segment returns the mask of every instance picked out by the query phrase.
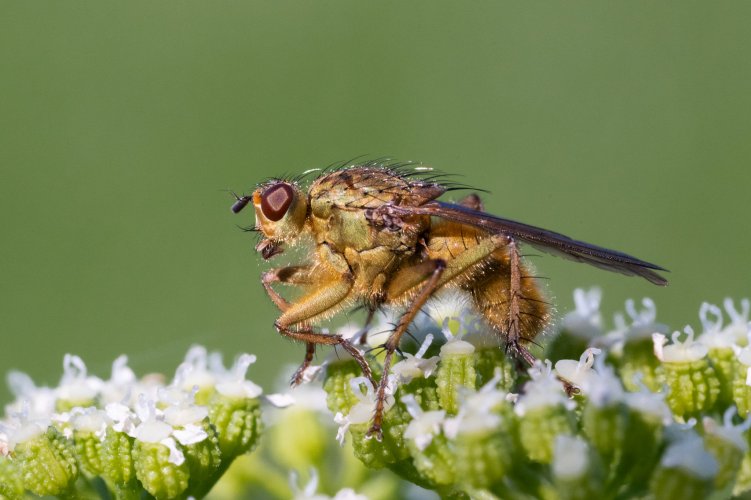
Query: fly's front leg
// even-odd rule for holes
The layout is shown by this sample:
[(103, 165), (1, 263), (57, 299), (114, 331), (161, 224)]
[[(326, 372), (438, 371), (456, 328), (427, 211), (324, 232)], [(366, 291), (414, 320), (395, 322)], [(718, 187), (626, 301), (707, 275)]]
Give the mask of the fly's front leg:
[[(328, 345), (341, 346), (352, 356), (362, 369), (364, 376), (376, 387), (371, 370), (360, 351), (347, 340), (339, 335), (334, 335), (317, 332), (308, 326), (309, 321), (323, 314), (332, 314), (346, 305), (346, 300), (352, 291), (353, 283), (352, 275), (348, 273), (340, 275), (331, 275), (318, 277), (315, 281), (320, 284), (320, 288), (302, 298), (297, 302), (289, 303), (287, 308), (275, 323), (276, 329), (283, 335), (306, 343), (307, 347), (305, 360), (299, 370), (299, 379), (302, 380), (302, 372), (310, 363), (316, 344)], [(294, 383), (298, 376), (296, 371), (296, 379), (292, 379)]]
[(383, 416), (386, 398), (386, 391), (388, 384), (388, 378), (394, 353), (397, 349), (401, 338), (421, 308), (438, 287), (443, 273), (446, 268), (446, 263), (442, 260), (434, 260), (421, 263), (421, 266), (428, 265), (432, 267), (432, 272), (427, 280), (412, 301), (407, 310), (400, 318), (395, 330), (388, 339), (385, 345), (386, 353), (383, 364), (383, 370), (376, 394), (376, 405), (372, 424), (366, 435), (373, 436), (380, 441), (382, 437), (382, 430)]
[(261, 278), (262, 284), (268, 296), (283, 313), (288, 309), (290, 303), (271, 287), (273, 283), (282, 283), (296, 285), (310, 284), (310, 266), (289, 266), (285, 267), (271, 269), (263, 273)]
[[(261, 281), (266, 292), (269, 297), (279, 309), (283, 312), (288, 310), (290, 303), (274, 290), (272, 286), (273, 283), (282, 283), (296, 285), (310, 284), (310, 266), (289, 266), (285, 267), (272, 269), (263, 273)], [(292, 387), (299, 385), (303, 380), (305, 370), (311, 365), (315, 354), (315, 343), (306, 343), (306, 352), (304, 360), (295, 372), (291, 380)]]

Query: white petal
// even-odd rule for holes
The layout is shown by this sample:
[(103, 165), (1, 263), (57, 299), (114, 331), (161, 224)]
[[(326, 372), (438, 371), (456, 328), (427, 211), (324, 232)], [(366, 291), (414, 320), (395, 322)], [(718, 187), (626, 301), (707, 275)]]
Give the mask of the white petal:
[(168, 460), (171, 463), (179, 466), (185, 461), (185, 457), (181, 450), (179, 450), (175, 441), (171, 438), (167, 438), (160, 441), (160, 445), (161, 444), (169, 448), (170, 452)]

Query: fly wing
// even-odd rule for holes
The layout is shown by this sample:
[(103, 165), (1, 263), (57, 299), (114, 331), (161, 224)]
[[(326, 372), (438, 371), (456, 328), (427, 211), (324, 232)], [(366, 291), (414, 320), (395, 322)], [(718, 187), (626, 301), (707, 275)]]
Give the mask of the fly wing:
[(562, 234), (492, 215), (463, 206), (439, 201), (431, 201), (417, 207), (410, 207), (408, 212), (434, 216), (485, 229), (490, 233), (507, 235), (530, 244), (539, 249), (568, 259), (589, 264), (602, 269), (633, 276), (639, 276), (657, 285), (665, 286), (669, 282), (655, 271), (667, 271), (662, 267), (639, 259), (627, 254), (572, 239)]

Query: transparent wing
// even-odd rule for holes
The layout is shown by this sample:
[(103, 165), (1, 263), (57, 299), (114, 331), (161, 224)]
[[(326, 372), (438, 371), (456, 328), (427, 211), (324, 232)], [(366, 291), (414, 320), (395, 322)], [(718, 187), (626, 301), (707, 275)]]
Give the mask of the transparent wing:
[(624, 253), (575, 240), (562, 234), (511, 220), (498, 217), (460, 205), (437, 201), (431, 201), (420, 206), (404, 208), (405, 212), (435, 216), (484, 229), (491, 233), (504, 234), (532, 245), (540, 250), (579, 262), (583, 262), (605, 270), (617, 272), (627, 275), (639, 276), (657, 285), (665, 286), (669, 282), (655, 271), (666, 271), (666, 269)]

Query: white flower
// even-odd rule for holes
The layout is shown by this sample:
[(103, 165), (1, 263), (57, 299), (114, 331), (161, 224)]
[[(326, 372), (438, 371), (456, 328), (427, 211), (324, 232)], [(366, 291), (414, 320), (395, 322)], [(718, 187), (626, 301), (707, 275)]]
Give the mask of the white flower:
[(665, 335), (658, 333), (652, 334), (655, 355), (661, 362), (675, 363), (690, 362), (697, 361), (705, 357), (708, 352), (707, 346), (694, 340), (694, 334), (693, 330), (689, 325), (683, 328), (686, 334), (686, 338), (682, 343), (679, 339), (682, 333), (676, 330), (671, 337), (672, 343), (668, 345)]
[(578, 361), (565, 359), (557, 361), (555, 365), (555, 370), (560, 377), (579, 387), (583, 386), (588, 377), (596, 374), (592, 368), (594, 364), (595, 355), (599, 355), (602, 351), (596, 348), (587, 348)]
[(515, 413), (520, 416), (525, 415), (528, 411), (541, 408), (561, 405), (571, 410), (576, 404), (568, 398), (564, 392), (562, 384), (553, 373), (551, 361), (546, 360), (544, 364), (539, 361), (529, 371), (532, 380), (526, 383), (515, 407)]
[(669, 408), (665, 402), (666, 393), (655, 393), (651, 391), (638, 380), (637, 384), (641, 385), (641, 389), (637, 392), (626, 392), (624, 395), (624, 400), (627, 406), (633, 410), (648, 416), (652, 416), (662, 422), (663, 425), (667, 425), (673, 421), (673, 415)]
[(217, 392), (225, 396), (240, 398), (258, 398), (263, 392), (260, 386), (250, 381), (245, 379), (246, 373), (250, 365), (256, 362), (256, 356), (248, 354), (242, 354), (236, 361), (232, 368), (222, 377), (216, 387)]
[(716, 460), (705, 448), (702, 439), (692, 431), (686, 436), (671, 444), (662, 455), (661, 462), (662, 467), (667, 468), (679, 468), (696, 477), (707, 480), (712, 478), (717, 474), (718, 468), (718, 464)]
[(471, 343), (464, 340), (459, 335), (455, 336), (452, 332), (448, 325), (449, 318), (445, 318), (442, 332), (447, 341), (440, 349), (439, 357), (442, 358), (449, 356), (468, 356), (475, 352), (475, 346)]
[(619, 354), (622, 349), (624, 343), (650, 337), (654, 333), (666, 333), (670, 330), (666, 325), (656, 322), (656, 306), (653, 300), (649, 298), (643, 298), (642, 303), (643, 309), (637, 310), (634, 300), (628, 299), (625, 303), (626, 313), (632, 323), (627, 323), (625, 316), (618, 312), (614, 317), (615, 329), (607, 334), (601, 343), (604, 345), (611, 345), (615, 354)]
[(104, 404), (129, 400), (133, 397), (133, 393), (138, 385), (138, 380), (133, 370), (129, 368), (127, 364), (128, 360), (127, 356), (121, 355), (113, 362), (110, 379), (103, 382), (100, 392), (100, 398)]
[(10, 371), (7, 376), (7, 382), (10, 389), (16, 398), (15, 402), (7, 406), (5, 410), (6, 414), (14, 414), (26, 411), (29, 418), (33, 419), (44, 418), (48, 418), (55, 411), (56, 401), (56, 390), (48, 387), (37, 387), (29, 375), (18, 371)]
[(600, 288), (594, 287), (588, 290), (580, 288), (575, 289), (574, 294), (575, 310), (567, 314), (561, 321), (561, 329), (581, 336), (588, 339), (599, 337), (602, 333), (602, 316), (599, 309), (602, 297), (602, 292)]
[(88, 407), (86, 408), (74, 408), (71, 412), (70, 425), (74, 430), (92, 433), (99, 439), (103, 439), (105, 435), (107, 427), (111, 423), (105, 411), (94, 407)]
[(105, 411), (108, 417), (112, 422), (111, 426), (115, 431), (125, 433), (133, 437), (133, 435), (135, 428), (138, 423), (138, 417), (129, 407), (122, 403), (110, 403), (105, 406)]
[(445, 419), (443, 427), (447, 437), (454, 439), (461, 434), (473, 434), (491, 431), (499, 427), (502, 421), (501, 416), (493, 412), (507, 401), (507, 394), (497, 389), (497, 385), (502, 379), (500, 369), (496, 369), (494, 377), (490, 380), (476, 392), (470, 391), (459, 393), (460, 403), (457, 417)]
[(0, 432), (5, 436), (4, 440), (5, 442), (4, 447), (12, 451), (18, 443), (22, 443), (30, 440), (44, 433), (51, 423), (51, 415), (43, 416), (34, 416), (30, 414), (28, 401), (23, 401), (19, 412), (10, 414), (5, 422), (0, 422)]
[(588, 397), (590, 403), (597, 407), (602, 407), (611, 406), (623, 400), (625, 396), (625, 393), (620, 379), (616, 376), (612, 367), (604, 365), (604, 357), (599, 357), (596, 362), (596, 375), (587, 377), (584, 382), (581, 388), (582, 392)]
[(737, 340), (731, 335), (727, 335), (722, 332), (723, 317), (720, 308), (715, 305), (704, 302), (701, 305), (699, 314), (703, 329), (697, 341), (705, 345), (710, 349), (715, 348), (732, 348)]
[(206, 416), (205, 407), (193, 405), (183, 400), (179, 405), (169, 406), (164, 410), (157, 409), (155, 400), (147, 399), (144, 395), (140, 395), (136, 408), (136, 412), (139, 422), (129, 435), (140, 441), (147, 443), (158, 443), (169, 448), (170, 452), (168, 461), (176, 465), (181, 465), (185, 459), (184, 455), (177, 444), (188, 445), (204, 441), (208, 436), (202, 426), (196, 424)]
[(93, 402), (105, 384), (100, 378), (87, 375), (87, 369), (85, 364), (82, 359), (78, 356), (67, 354), (64, 357), (63, 368), (64, 372), (56, 391), (58, 399), (75, 403), (79, 402), (84, 403), (88, 403)]
[(222, 364), (221, 357), (218, 353), (209, 354), (204, 346), (194, 345), (187, 352), (184, 362), (179, 365), (176, 371), (172, 384), (179, 387), (184, 390), (189, 391), (196, 385), (200, 389), (213, 388), (217, 382), (217, 378), (226, 374), (226, 370)]
[(716, 436), (735, 447), (744, 454), (748, 451), (748, 444), (744, 433), (751, 427), (751, 417), (747, 418), (739, 425), (734, 425), (732, 421), (733, 417), (736, 413), (736, 408), (732, 406), (725, 411), (723, 418), (723, 425), (718, 425), (716, 421), (709, 417), (704, 417), (702, 421), (704, 429), (706, 433)]
[(574, 479), (579, 478), (588, 473), (589, 463), (589, 449), (588, 445), (582, 438), (578, 437), (563, 435), (557, 435), (555, 441), (552, 468), (554, 476), (559, 478)]
[(731, 320), (729, 325), (723, 329), (722, 333), (727, 336), (735, 339), (736, 342), (747, 341), (748, 336), (751, 335), (751, 322), (749, 322), (749, 317), (751, 310), (751, 302), (747, 299), (740, 300), (741, 308), (740, 312), (735, 308), (733, 300), (727, 297), (723, 303), (727, 313)]
[(433, 338), (433, 334), (428, 334), (420, 348), (415, 355), (404, 353), (405, 359), (395, 364), (391, 369), (392, 373), (398, 377), (399, 383), (408, 383), (415, 378), (427, 378), (434, 372), (440, 359), (438, 356), (425, 359), (423, 357), (432, 343)]
[[(349, 414), (345, 416), (340, 411), (335, 415), (334, 420), (339, 426), (337, 434), (337, 439), (341, 445), (343, 445), (346, 433), (351, 425), (356, 424), (368, 423), (372, 417), (375, 410), (376, 402), (376, 391), (370, 384), (367, 378), (363, 377), (354, 377), (349, 381), (352, 391), (359, 400), (350, 410)], [(396, 389), (396, 378), (392, 373), (388, 378), (385, 392), (386, 396), (383, 413), (385, 414), (395, 403), (395, 399), (393, 395)], [(366, 386), (366, 394), (362, 393), (361, 386)]]
[(413, 418), (407, 427), (404, 433), (404, 437), (413, 441), (419, 450), (423, 450), (430, 445), (434, 436), (438, 435), (445, 420), (446, 412), (442, 410), (424, 412), (420, 407), (411, 393), (401, 398), (402, 403), (404, 403), (408, 411)]
[(335, 497), (330, 497), (326, 495), (316, 493), (318, 486), (318, 473), (314, 468), (310, 468), (310, 479), (303, 489), (299, 488), (297, 475), (294, 471), (290, 473), (290, 487), (293, 493), (293, 500), (368, 500), (368, 496), (360, 495), (350, 488), (345, 488), (336, 493)]

